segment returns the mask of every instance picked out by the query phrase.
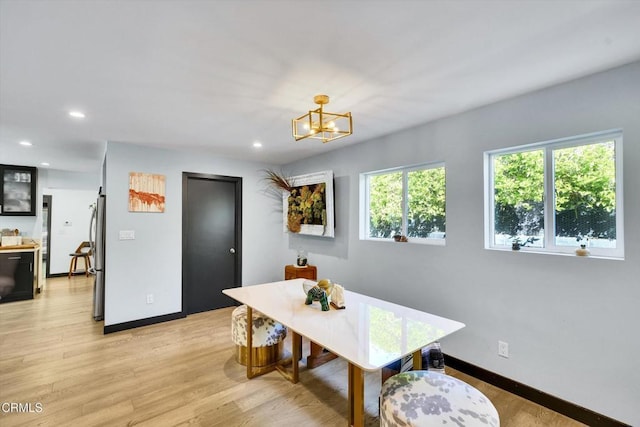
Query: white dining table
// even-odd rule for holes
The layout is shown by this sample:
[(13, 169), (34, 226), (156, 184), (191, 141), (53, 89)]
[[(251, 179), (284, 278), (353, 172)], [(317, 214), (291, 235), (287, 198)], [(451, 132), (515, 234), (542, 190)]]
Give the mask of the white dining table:
[[(301, 337), (305, 337), (348, 361), (348, 396), (349, 414), (348, 425), (364, 426), (364, 372), (377, 370), (412, 353), (414, 368), (421, 369), (421, 349), (429, 344), (463, 328), (463, 323), (351, 291), (344, 290), (345, 309), (336, 309), (332, 306), (329, 311), (322, 311), (319, 301), (305, 306), (306, 295), (302, 285), (305, 279), (295, 279), (226, 289), (222, 292), (247, 306), (247, 319), (251, 319), (253, 308), (287, 327), (292, 337), (292, 368), (278, 366), (278, 370), (293, 383), (298, 383)], [(252, 364), (251, 351), (247, 351), (247, 377), (252, 378), (257, 375)], [(251, 321), (247, 321), (247, 349), (252, 346)]]

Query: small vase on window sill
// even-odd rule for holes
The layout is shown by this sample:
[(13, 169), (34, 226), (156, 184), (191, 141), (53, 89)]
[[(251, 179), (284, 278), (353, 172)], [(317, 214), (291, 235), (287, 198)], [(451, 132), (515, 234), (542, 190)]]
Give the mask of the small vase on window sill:
[(576, 255), (579, 256), (589, 256), (590, 252), (586, 247), (586, 244), (581, 244), (580, 247), (575, 250)]

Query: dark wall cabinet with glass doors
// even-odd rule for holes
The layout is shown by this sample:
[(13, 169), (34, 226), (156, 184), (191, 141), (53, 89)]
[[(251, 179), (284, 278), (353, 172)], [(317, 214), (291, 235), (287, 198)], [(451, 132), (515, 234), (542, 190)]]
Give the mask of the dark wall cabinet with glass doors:
[(37, 168), (33, 167), (0, 164), (0, 215), (7, 216), (36, 216), (36, 198)]

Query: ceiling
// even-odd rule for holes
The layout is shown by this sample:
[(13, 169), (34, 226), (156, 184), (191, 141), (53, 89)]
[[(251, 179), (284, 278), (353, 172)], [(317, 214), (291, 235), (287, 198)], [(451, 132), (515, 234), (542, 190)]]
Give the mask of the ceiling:
[[(99, 171), (106, 140), (210, 153), (221, 156), (281, 164), (358, 143), (406, 128), (640, 59), (640, 1), (471, 1), (275, 1), (142, 1), (37, 1), (0, 0), (0, 163), (38, 166), (47, 161), (52, 169), (82, 172)], [(326, 111), (353, 113), (354, 135), (326, 144), (316, 140), (293, 141), (290, 120), (314, 108), (313, 95), (324, 93), (332, 97)], [(74, 109), (84, 111), (86, 119), (72, 119), (67, 112)], [(23, 139), (32, 142), (31, 148), (18, 145)], [(262, 141), (262, 149), (253, 148), (254, 141)]]

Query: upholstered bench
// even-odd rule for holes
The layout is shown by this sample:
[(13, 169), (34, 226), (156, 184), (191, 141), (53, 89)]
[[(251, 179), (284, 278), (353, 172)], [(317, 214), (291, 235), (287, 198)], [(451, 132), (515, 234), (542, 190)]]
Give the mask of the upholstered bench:
[(453, 377), (438, 372), (428, 371), (409, 371), (392, 376), (383, 384), (380, 395), (380, 427), (410, 426), (434, 426), (439, 425), (499, 427), (499, 414), (489, 399), (473, 387)]
[[(252, 328), (253, 332), (252, 339), (252, 365), (256, 367), (263, 367), (272, 365), (282, 358), (284, 353), (284, 339), (286, 338), (287, 330), (283, 325), (264, 315), (256, 310), (252, 310)], [(247, 315), (247, 308), (244, 304), (233, 310), (232, 315), (232, 324), (231, 326), (232, 340), (236, 346), (236, 353), (235, 358), (238, 363), (246, 366), (247, 354), (247, 329), (246, 325)]]

